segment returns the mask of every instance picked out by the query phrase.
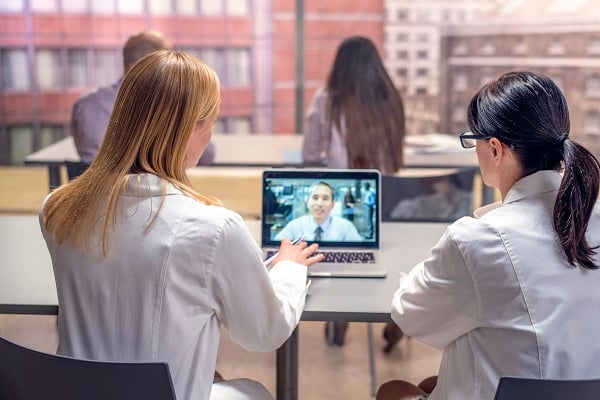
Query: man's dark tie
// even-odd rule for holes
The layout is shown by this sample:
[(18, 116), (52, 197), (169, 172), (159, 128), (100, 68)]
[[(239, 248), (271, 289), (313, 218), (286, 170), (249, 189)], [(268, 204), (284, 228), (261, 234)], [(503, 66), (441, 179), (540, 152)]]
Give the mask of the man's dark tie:
[(321, 227), (319, 226), (318, 225), (314, 232), (315, 233), (314, 237), (314, 241), (317, 242), (321, 241), (321, 236), (323, 231)]

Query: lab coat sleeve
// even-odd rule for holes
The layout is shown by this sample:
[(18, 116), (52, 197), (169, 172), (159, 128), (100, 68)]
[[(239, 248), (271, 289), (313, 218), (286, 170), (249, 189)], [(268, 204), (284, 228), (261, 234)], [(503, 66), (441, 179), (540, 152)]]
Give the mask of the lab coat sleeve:
[(398, 326), (408, 335), (427, 344), (440, 349), (477, 326), (480, 313), (476, 289), (462, 254), (452, 236), (449, 228), (432, 251), (431, 257), (414, 267), (408, 275), (403, 275), (400, 280), (400, 286), (393, 298), (391, 316)]
[(307, 267), (290, 261), (280, 261), (269, 272), (262, 262), (261, 252), (241, 218), (237, 216), (228, 219), (223, 226), (219, 236), (211, 285), (212, 296), (215, 302), (214, 307), (217, 317), (228, 329), (233, 340), (249, 351), (272, 351), (278, 348), (292, 333), (299, 321), (304, 308), (306, 293)]
[(302, 151), (302, 159), (305, 164), (321, 164), (324, 158), (326, 150), (328, 136), (326, 119), (325, 115), (325, 101), (326, 97), (320, 89), (315, 95), (307, 113), (306, 122), (306, 130), (304, 136)]

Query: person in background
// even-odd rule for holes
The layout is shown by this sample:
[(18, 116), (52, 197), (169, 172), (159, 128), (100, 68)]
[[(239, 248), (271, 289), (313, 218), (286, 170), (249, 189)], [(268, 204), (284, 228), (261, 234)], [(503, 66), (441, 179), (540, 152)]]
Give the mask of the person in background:
[[(405, 133), (404, 109), (402, 99), (385, 68), (376, 47), (370, 39), (358, 36), (344, 39), (338, 49), (324, 88), (318, 89), (308, 110), (302, 152), (303, 163), (309, 165), (318, 165), (334, 168), (369, 168), (378, 169), (384, 174), (393, 174), (403, 167), (403, 145)], [(343, 345), (347, 323), (339, 322), (326, 328), (328, 343)], [(386, 348), (392, 348), (402, 336), (398, 328), (390, 324), (387, 329), (395, 332), (385, 337), (388, 342)]]
[(352, 188), (348, 187), (344, 195), (343, 202), (343, 216), (347, 219), (352, 222), (354, 221), (355, 207), (355, 203), (356, 201), (354, 196), (352, 193)]
[(273, 399), (267, 390), (257, 382), (241, 378), (212, 384), (222, 326), (227, 327), (232, 339), (249, 351), (273, 351), (282, 345), (296, 327), (305, 306), (307, 267), (321, 260), (323, 255), (314, 255), (319, 245), (293, 244), (284, 239), (270, 270), (262, 263), (261, 252), (240, 215), (221, 206), (219, 201), (196, 192), (190, 185), (185, 170), (197, 163), (210, 140), (220, 101), (219, 81), (215, 72), (195, 57), (183, 52), (157, 51), (141, 59), (124, 77), (103, 143), (96, 158), (81, 176), (49, 194), (40, 211), (41, 229), (52, 259), (60, 306), (58, 354), (85, 359), (135, 362), (144, 361), (168, 362), (177, 397), (181, 399)]
[[(93, 92), (83, 96), (76, 101), (72, 109), (71, 122), (71, 131), (77, 151), (83, 163), (90, 164), (98, 152), (105, 134), (118, 91), (124, 78), (120, 78), (117, 82), (97, 89)], [(129, 37), (124, 46), (123, 51), (124, 73), (125, 75), (137, 61), (153, 51), (171, 49), (171, 43), (158, 31), (146, 30)], [(215, 155), (215, 147), (210, 142), (201, 158), (199, 164), (206, 165), (213, 163)]]
[[(600, 165), (594, 156), (570, 137), (568, 105), (558, 86), (546, 76), (530, 72), (510, 72), (483, 86), (468, 105), (469, 131), (459, 135), (463, 147), (475, 147), (484, 182), (498, 190), (502, 198), (502, 205), (480, 215), (479, 219), (464, 217), (453, 223), (432, 250), (433, 255), (400, 279), (400, 286), (393, 299), (391, 316), (413, 338), (444, 351), (438, 379), (428, 399), (493, 399), (501, 376), (553, 379), (591, 379), (600, 377), (600, 343), (594, 333), (600, 331), (600, 254), (600, 206), (598, 202)], [(426, 398), (425, 390), (402, 381), (391, 381), (381, 386), (377, 395), (378, 400)]]
[(335, 203), (334, 194), (334, 190), (330, 185), (325, 182), (318, 182), (311, 186), (309, 198), (306, 203), (310, 215), (305, 215), (292, 220), (276, 235), (276, 240), (280, 240), (286, 238), (292, 240), (303, 236), (305, 240), (317, 242), (324, 241), (352, 241), (357, 242), (363, 240), (353, 223), (343, 218), (330, 215)]

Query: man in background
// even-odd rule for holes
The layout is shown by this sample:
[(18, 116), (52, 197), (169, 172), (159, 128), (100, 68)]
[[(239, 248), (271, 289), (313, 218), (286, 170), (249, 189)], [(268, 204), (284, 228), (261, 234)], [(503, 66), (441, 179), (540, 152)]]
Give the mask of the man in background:
[[(74, 139), (77, 150), (82, 162), (90, 164), (95, 157), (102, 143), (118, 91), (121, 85), (122, 77), (118, 81), (108, 86), (101, 87), (93, 92), (83, 96), (77, 100), (73, 107), (71, 119), (71, 134)], [(124, 74), (140, 59), (146, 55), (155, 51), (173, 48), (170, 43), (161, 33), (156, 31), (146, 30), (129, 37), (123, 48)], [(215, 155), (215, 148), (213, 143), (209, 143), (199, 162), (199, 165), (213, 164)]]

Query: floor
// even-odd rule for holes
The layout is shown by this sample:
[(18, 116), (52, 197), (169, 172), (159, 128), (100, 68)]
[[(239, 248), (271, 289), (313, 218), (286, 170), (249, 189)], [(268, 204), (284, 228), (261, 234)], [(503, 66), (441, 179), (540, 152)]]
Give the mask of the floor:
[[(356, 400), (370, 398), (370, 386), (367, 341), (367, 325), (363, 323), (350, 324), (345, 347), (329, 347), (324, 342), (324, 324), (320, 322), (301, 322), (300, 327), (299, 351), (300, 359), (299, 388), (299, 398), (303, 400), (339, 399)], [(442, 354), (437, 350), (405, 337), (389, 355), (384, 355), (380, 350), (384, 344), (381, 335), (383, 324), (374, 324), (376, 347), (377, 385), (391, 379), (401, 379), (417, 382), (428, 376), (436, 374)], [(251, 378), (262, 382), (271, 392), (275, 394), (275, 353), (249, 353), (231, 341), (225, 330), (222, 337), (217, 368), (226, 379), (241, 377)], [(56, 318), (49, 316), (14, 316), (0, 315), (0, 334), (19, 343), (42, 351), (53, 352), (57, 345)]]

